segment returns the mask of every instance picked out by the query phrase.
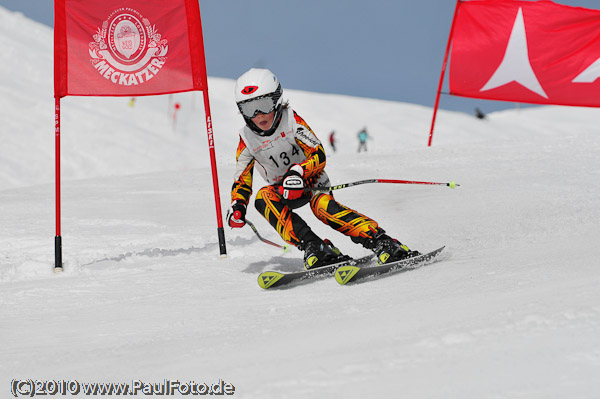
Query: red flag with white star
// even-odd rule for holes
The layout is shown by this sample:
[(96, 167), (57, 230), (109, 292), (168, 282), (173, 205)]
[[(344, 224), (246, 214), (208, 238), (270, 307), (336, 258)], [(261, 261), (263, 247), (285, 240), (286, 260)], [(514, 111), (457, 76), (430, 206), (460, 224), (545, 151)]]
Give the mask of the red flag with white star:
[(93, 96), (132, 96), (162, 94), (206, 89), (206, 71), (200, 14), (198, 0), (107, 0), (99, 1), (77, 0), (55, 0), (55, 97), (59, 98), (68, 95)]
[(600, 31), (600, 10), (595, 10), (561, 5), (548, 1), (480, 0), (481, 1), (461, 1), (455, 22), (450, 62), (449, 79), (450, 94), (459, 96), (529, 103), (586, 106), (600, 107), (600, 41), (597, 36)]

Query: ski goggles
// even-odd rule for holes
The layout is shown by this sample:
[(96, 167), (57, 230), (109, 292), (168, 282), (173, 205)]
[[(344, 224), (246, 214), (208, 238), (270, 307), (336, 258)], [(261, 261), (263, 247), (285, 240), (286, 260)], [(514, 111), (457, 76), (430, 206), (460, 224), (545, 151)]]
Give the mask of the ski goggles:
[(267, 114), (271, 112), (276, 109), (277, 102), (271, 94), (264, 96), (238, 103), (238, 107), (243, 116), (247, 118), (253, 118), (260, 113)]

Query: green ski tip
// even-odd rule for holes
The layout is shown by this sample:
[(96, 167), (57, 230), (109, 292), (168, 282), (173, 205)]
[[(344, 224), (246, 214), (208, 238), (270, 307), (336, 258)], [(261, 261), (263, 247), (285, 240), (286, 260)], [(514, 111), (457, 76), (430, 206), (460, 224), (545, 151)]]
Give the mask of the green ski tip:
[(280, 279), (284, 276), (282, 273), (274, 272), (269, 271), (271, 272), (265, 272), (260, 274), (258, 278), (258, 283), (261, 288), (266, 289), (267, 289), (277, 282)]
[(353, 278), (352, 277), (361, 269), (359, 267), (351, 266), (347, 265), (349, 266), (343, 266), (337, 269), (335, 274), (335, 278), (338, 283), (342, 285), (344, 285), (349, 281)]

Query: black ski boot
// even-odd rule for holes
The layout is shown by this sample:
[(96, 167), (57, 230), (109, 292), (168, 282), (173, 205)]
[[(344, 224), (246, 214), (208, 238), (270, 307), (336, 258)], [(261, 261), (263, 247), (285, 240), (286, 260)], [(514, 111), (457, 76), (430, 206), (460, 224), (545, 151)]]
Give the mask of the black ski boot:
[(304, 267), (308, 270), (318, 268), (352, 259), (348, 256), (341, 254), (340, 250), (333, 245), (328, 239), (324, 240), (316, 240), (310, 241), (303, 245), (304, 255)]
[(374, 246), (372, 249), (376, 255), (378, 264), (382, 265), (386, 263), (392, 262), (421, 255), (420, 252), (411, 250), (405, 245), (387, 235), (382, 233), (375, 238)]

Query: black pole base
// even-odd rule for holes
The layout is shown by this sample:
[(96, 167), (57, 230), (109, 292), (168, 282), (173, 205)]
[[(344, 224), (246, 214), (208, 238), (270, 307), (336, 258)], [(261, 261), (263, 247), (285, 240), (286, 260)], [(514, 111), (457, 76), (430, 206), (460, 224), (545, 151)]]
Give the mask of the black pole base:
[(61, 272), (63, 271), (62, 256), (62, 237), (60, 236), (55, 236), (55, 271), (56, 273)]
[(218, 230), (218, 234), (219, 244), (220, 254), (221, 258), (226, 258), (227, 256), (224, 228), (220, 227), (216, 230)]

